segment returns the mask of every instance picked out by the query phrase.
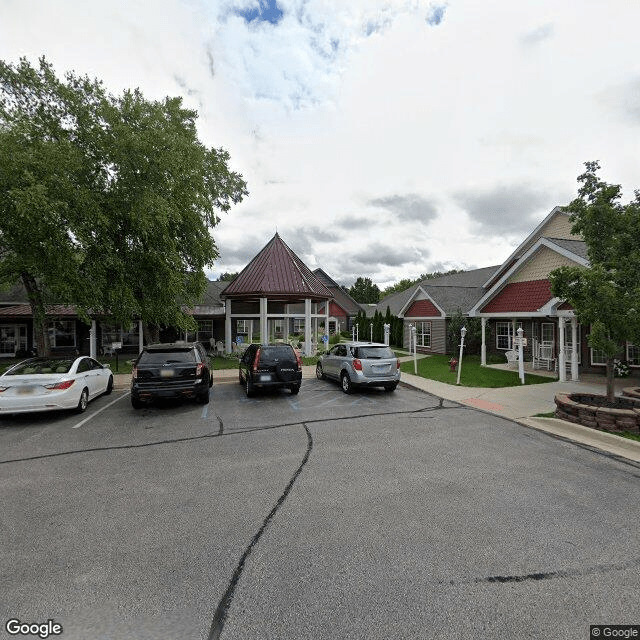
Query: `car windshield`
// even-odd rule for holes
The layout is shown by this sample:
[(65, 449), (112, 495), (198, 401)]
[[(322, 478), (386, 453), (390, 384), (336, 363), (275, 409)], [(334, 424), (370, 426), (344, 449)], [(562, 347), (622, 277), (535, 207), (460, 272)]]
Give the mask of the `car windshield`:
[(5, 375), (33, 375), (57, 373), (68, 373), (73, 364), (74, 360), (68, 359), (51, 359), (41, 358), (43, 359), (31, 360), (19, 363), (9, 370)]
[(194, 350), (183, 350), (144, 351), (140, 357), (139, 364), (144, 365), (151, 364), (174, 363), (192, 363), (196, 361)]
[(265, 364), (270, 363), (286, 361), (295, 361), (295, 355), (291, 346), (265, 346), (260, 348), (260, 362)]
[(362, 359), (374, 359), (393, 358), (396, 356), (388, 346), (361, 346), (354, 349), (354, 357)]

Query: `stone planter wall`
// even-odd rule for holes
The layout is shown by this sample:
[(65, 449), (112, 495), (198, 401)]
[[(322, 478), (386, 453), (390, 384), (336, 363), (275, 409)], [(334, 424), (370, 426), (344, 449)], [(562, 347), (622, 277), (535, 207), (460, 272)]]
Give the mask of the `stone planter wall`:
[[(589, 427), (606, 431), (626, 431), (634, 433), (640, 433), (640, 398), (626, 397), (621, 401), (628, 407), (622, 408), (610, 408), (587, 404), (588, 398), (580, 394), (559, 394), (555, 397), (556, 409), (556, 417)], [(593, 396), (594, 399), (605, 398), (602, 396)]]
[(630, 387), (622, 389), (622, 394), (627, 397), (629, 397), (640, 400), (640, 387)]

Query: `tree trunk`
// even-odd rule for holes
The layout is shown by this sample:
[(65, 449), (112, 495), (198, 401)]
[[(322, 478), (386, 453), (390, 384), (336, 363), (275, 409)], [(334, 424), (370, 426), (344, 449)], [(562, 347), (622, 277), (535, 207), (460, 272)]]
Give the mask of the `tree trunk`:
[(608, 357), (606, 361), (606, 390), (607, 400), (610, 402), (615, 402), (614, 370), (614, 357)]
[(26, 273), (22, 273), (21, 278), (26, 290), (33, 317), (33, 335), (36, 346), (38, 356), (48, 357), (51, 355), (51, 351), (43, 293), (34, 277)]

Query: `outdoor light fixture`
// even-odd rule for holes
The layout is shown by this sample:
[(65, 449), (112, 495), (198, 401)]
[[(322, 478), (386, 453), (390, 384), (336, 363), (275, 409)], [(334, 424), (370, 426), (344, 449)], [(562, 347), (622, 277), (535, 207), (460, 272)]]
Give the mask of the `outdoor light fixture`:
[(462, 362), (463, 351), (464, 345), (464, 341), (467, 331), (466, 327), (464, 325), (461, 329), (461, 339), (459, 357), (458, 364), (457, 385), (461, 384), (460, 383), (460, 378)]

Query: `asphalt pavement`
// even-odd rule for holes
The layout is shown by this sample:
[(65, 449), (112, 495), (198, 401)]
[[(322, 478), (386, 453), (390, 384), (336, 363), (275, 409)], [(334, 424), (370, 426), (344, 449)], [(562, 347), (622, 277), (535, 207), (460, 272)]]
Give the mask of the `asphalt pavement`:
[[(605, 377), (592, 374), (583, 375), (578, 382), (559, 382), (555, 380), (546, 384), (525, 385), (492, 389), (451, 385), (402, 372), (402, 384), (425, 392), (440, 398), (453, 401), (499, 416), (511, 419), (519, 423), (538, 430), (635, 461), (640, 461), (640, 442), (557, 419), (536, 417), (538, 415), (555, 411), (554, 395), (562, 393), (588, 393), (605, 394)], [(214, 383), (235, 382), (238, 378), (237, 369), (214, 370)], [(128, 389), (130, 385), (130, 374), (115, 374), (115, 389)], [(640, 385), (635, 379), (616, 379), (615, 383), (618, 394), (625, 386)], [(315, 378), (315, 366), (303, 366), (303, 379)], [(402, 357), (401, 361), (411, 360), (411, 357)], [(517, 377), (517, 370), (513, 370), (513, 375)]]

